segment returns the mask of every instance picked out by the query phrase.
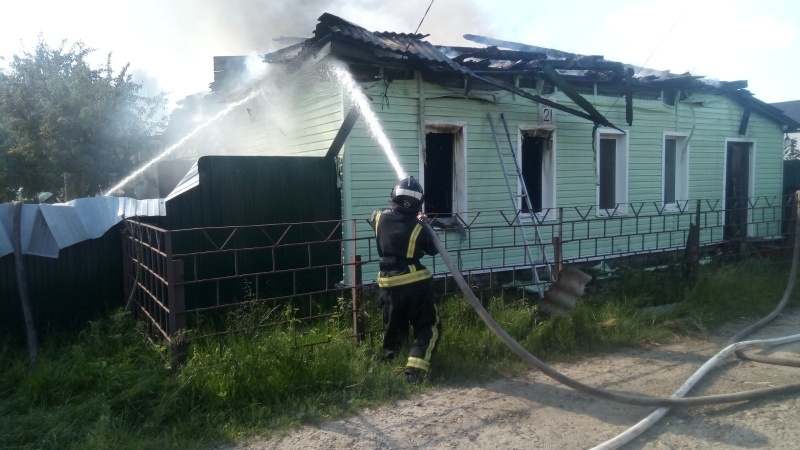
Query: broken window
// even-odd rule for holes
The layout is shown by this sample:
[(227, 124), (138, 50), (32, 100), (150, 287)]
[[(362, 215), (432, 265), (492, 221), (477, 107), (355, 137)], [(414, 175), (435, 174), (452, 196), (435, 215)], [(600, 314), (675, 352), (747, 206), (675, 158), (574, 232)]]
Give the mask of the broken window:
[(665, 211), (679, 211), (681, 207), (679, 203), (688, 199), (688, 175), (689, 171), (688, 154), (688, 147), (687, 136), (683, 135), (673, 135), (665, 134), (663, 146), (662, 195), (662, 199)]
[(453, 210), (453, 179), (454, 135), (450, 133), (428, 133), (426, 137), (426, 159), (425, 163), (426, 169), (424, 184), (426, 196), (427, 212), (443, 217), (451, 217)]
[(464, 135), (464, 127), (456, 125), (426, 125), (425, 148), (423, 155), (422, 176), (425, 195), (424, 209), (426, 214), (436, 217), (441, 225), (453, 226), (459, 223), (455, 215), (460, 215), (463, 220), (467, 205), (466, 198), (466, 152)]
[(533, 212), (537, 215), (539, 220), (555, 219), (555, 183), (556, 177), (555, 164), (554, 133), (553, 129), (533, 128), (528, 129), (520, 128), (521, 138), (519, 161), (521, 172), (529, 198), (531, 209), (529, 209), (524, 197), (524, 193), (520, 184), (518, 206), (521, 212), (529, 213)]
[(627, 188), (628, 152), (626, 135), (615, 130), (600, 130), (599, 135), (596, 161), (597, 169), (597, 192), (598, 216), (608, 216), (627, 213)]

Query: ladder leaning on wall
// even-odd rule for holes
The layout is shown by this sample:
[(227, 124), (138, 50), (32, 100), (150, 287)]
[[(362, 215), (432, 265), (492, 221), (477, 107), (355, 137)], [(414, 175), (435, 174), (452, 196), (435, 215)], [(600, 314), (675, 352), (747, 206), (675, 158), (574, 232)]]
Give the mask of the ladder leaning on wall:
[[(538, 268), (546, 268), (547, 282), (553, 283), (553, 269), (542, 240), (539, 227), (540, 219), (533, 210), (529, 195), (511, 139), (505, 116), (501, 113), (500, 115), (504, 128), (512, 161), (514, 162), (515, 174), (511, 174), (517, 179), (522, 191), (522, 198), (530, 214), (531, 219), (528, 226), (521, 218), (521, 212), (517, 208), (517, 196), (512, 188), (505, 162), (506, 157), (503, 153), (495, 128), (491, 113), (486, 113), (492, 133), (508, 191), (512, 202), (512, 206), (517, 213), (515, 217), (519, 224), (525, 247), (526, 253), (531, 265), (535, 285), (540, 297), (544, 298), (545, 291), (538, 273)], [(529, 227), (533, 227), (533, 235), (534, 245), (540, 249), (541, 259), (537, 260), (533, 256), (531, 248), (532, 246), (528, 237)]]

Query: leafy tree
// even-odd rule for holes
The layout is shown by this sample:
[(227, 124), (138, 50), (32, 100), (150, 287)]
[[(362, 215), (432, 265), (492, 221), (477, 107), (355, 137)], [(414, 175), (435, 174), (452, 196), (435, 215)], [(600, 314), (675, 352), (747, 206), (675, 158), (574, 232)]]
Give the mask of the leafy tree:
[(800, 160), (800, 149), (798, 149), (798, 145), (797, 138), (790, 138), (790, 145), (784, 148), (784, 160)]
[(117, 73), (113, 71), (110, 53), (102, 67), (94, 68), (86, 61), (93, 51), (80, 42), (68, 46), (65, 40), (57, 47), (51, 47), (40, 38), (34, 49), (12, 57), (8, 69), (0, 69), (0, 180), (4, 192), (10, 188), (24, 187), (26, 197), (30, 198), (40, 191), (60, 192), (63, 186), (63, 173), (83, 173), (88, 195), (92, 195), (118, 181), (152, 156), (159, 143), (152, 137), (156, 131), (163, 128), (165, 97), (163, 93), (150, 97), (140, 95), (141, 84), (132, 83), (128, 64)]

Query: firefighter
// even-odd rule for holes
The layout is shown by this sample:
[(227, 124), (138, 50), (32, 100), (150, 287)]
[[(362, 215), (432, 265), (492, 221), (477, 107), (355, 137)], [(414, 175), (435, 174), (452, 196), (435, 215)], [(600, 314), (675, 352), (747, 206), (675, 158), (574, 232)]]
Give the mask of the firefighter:
[(391, 192), (390, 208), (374, 212), (368, 222), (375, 231), (377, 250), (380, 259), (378, 281), (384, 331), (382, 359), (392, 360), (409, 336), (409, 324), (413, 329), (413, 340), (404, 372), (408, 382), (420, 382), (428, 379), (431, 357), (437, 347), (441, 332), (441, 325), (435, 303), (431, 273), (419, 261), (424, 254), (435, 255), (434, 236), (419, 221), (424, 219), (421, 209), (424, 198), (422, 186), (411, 176), (400, 181)]

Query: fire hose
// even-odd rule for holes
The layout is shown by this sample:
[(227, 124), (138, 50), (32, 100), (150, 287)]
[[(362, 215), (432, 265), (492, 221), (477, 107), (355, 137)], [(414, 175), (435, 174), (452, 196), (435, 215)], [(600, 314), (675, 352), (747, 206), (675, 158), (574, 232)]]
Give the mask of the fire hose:
[[(790, 297), (796, 280), (798, 264), (800, 257), (800, 190), (795, 195), (795, 226), (793, 254), (789, 278), (783, 297), (772, 312), (760, 320), (747, 327), (735, 335), (728, 341), (730, 345), (721, 351), (697, 370), (673, 395), (673, 397), (682, 397), (710, 370), (732, 352), (740, 359), (773, 364), (799, 367), (800, 362), (783, 358), (768, 357), (757, 355), (746, 355), (742, 349), (752, 346), (773, 346), (800, 340), (800, 335), (791, 336), (767, 340), (738, 342), (746, 336), (759, 329), (774, 319), (784, 308)], [(624, 432), (609, 440), (591, 449), (594, 450), (609, 450), (616, 449), (633, 439), (648, 429), (669, 412), (669, 407), (661, 407)]]
[[(442, 243), (427, 220), (421, 220), (422, 224), (433, 237), (434, 244), (441, 258), (450, 271), (460, 289), (479, 316), (497, 337), (517, 355), (535, 368), (554, 380), (577, 391), (615, 402), (643, 406), (670, 407), (684, 407), (739, 402), (761, 398), (768, 396), (791, 393), (800, 391), (800, 383), (795, 383), (734, 393), (684, 398), (677, 397), (663, 398), (614, 392), (588, 385), (564, 375), (535, 357), (517, 342), (492, 318), (472, 291)], [(796, 276), (800, 239), (795, 239), (791, 273), (784, 298), (788, 298), (792, 290)], [(764, 341), (752, 341), (746, 345), (762, 345)], [(797, 229), (800, 229), (800, 220), (797, 220)], [(738, 350), (741, 346), (731, 350)]]

